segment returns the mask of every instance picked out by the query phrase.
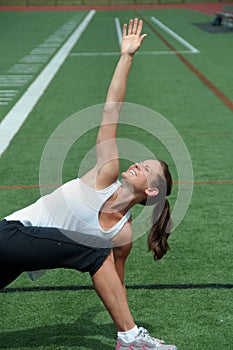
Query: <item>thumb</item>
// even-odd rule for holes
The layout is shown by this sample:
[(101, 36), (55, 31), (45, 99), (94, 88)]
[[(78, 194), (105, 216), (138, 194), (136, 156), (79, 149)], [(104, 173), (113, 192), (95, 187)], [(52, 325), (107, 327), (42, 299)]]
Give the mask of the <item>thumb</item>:
[(147, 34), (143, 34), (142, 36), (141, 34), (140, 41), (140, 45), (143, 41), (147, 36)]

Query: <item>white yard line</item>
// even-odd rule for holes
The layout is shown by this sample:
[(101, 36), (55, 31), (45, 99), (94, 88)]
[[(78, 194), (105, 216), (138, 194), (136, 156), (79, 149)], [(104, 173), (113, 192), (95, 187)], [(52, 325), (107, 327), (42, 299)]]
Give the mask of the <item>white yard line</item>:
[[(0, 75), (0, 97), (4, 89), (14, 87), (18, 89), (13, 95), (12, 93), (12, 98), (8, 100), (9, 104), (15, 96), (23, 86), (28, 85), (35, 79), (35, 75), (39, 74), (39, 71), (49, 62), (52, 57), (77, 27), (77, 20), (76, 16), (66, 23), (47, 38), (43, 43), (31, 50), (29, 54), (16, 63), (3, 74)], [(1, 102), (0, 105), (4, 105)], [(5, 105), (8, 103), (3, 103)]]
[(121, 49), (122, 37), (122, 32), (120, 22), (118, 17), (115, 18), (115, 23), (117, 34), (119, 46)]
[(172, 51), (168, 50), (170, 51), (140, 51), (135, 54), (140, 55), (175, 55), (176, 53), (185, 54), (193, 54), (193, 52), (185, 50), (180, 50)]
[(193, 46), (184, 39), (169, 28), (166, 26), (161, 22), (154, 17), (151, 17), (151, 20), (159, 27), (170, 35), (174, 38), (179, 42), (182, 44), (193, 53), (199, 53), (200, 51)]
[[(151, 17), (152, 21), (165, 31), (172, 36), (178, 41), (184, 45), (188, 50), (178, 50), (174, 52), (169, 50), (167, 51), (141, 51), (137, 52), (137, 55), (175, 55), (176, 53), (187, 54), (192, 54), (200, 52), (177, 34), (153, 17)], [(119, 56), (121, 52), (72, 52), (69, 56), (76, 57), (98, 57)], [(116, 17), (114, 21), (116, 29), (119, 47), (121, 48), (122, 36), (122, 31), (120, 22), (119, 17)]]
[(118, 52), (73, 52), (68, 55), (71, 57), (93, 57), (110, 56), (119, 56), (120, 54), (119, 50)]
[(0, 124), (0, 157), (9, 145), (11, 141), (22, 125), (25, 121), (32, 110), (61, 66), (62, 65), (72, 49), (83, 33), (93, 17), (96, 11), (92, 9), (68, 39), (58, 51), (56, 54), (36, 79), (29, 87), (22, 97), (18, 101), (5, 117)]
[[(120, 52), (119, 51), (117, 52), (73, 52), (68, 55), (71, 57), (101, 57), (116, 56), (120, 56)], [(176, 53), (187, 54), (193, 54), (193, 52), (185, 50), (183, 51), (141, 51), (137, 52), (136, 55), (149, 55), (147, 56), (154, 55), (175, 55)]]

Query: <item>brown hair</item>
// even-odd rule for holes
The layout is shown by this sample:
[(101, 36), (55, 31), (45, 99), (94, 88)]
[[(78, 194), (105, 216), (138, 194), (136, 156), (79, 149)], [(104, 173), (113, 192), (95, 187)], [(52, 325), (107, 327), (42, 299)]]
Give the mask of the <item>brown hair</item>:
[(150, 205), (155, 204), (152, 216), (152, 225), (148, 237), (148, 250), (153, 252), (154, 260), (158, 260), (162, 258), (166, 254), (169, 249), (168, 240), (172, 226), (171, 222), (170, 207), (169, 201), (165, 198), (171, 194), (172, 184), (172, 177), (167, 164), (163, 161), (159, 161), (163, 170), (163, 176), (158, 175), (156, 179), (155, 187), (157, 187), (159, 191), (158, 195), (152, 197), (148, 197), (147, 201), (140, 204), (146, 205)]

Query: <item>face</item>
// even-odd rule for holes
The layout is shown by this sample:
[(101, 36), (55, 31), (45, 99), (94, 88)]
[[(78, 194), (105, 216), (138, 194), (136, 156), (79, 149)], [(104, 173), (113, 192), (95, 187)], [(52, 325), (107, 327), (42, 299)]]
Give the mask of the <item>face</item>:
[(160, 162), (156, 160), (147, 160), (139, 163), (136, 163), (130, 166), (127, 171), (122, 173), (122, 179), (129, 181), (130, 181), (134, 188), (145, 192), (146, 190), (155, 188), (153, 184), (157, 176), (160, 175), (162, 176), (163, 172)]

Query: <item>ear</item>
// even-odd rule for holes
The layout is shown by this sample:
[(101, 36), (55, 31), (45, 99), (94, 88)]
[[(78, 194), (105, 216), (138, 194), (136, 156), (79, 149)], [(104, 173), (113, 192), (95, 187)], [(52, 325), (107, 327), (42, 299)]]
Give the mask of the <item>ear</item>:
[(145, 190), (145, 194), (148, 196), (154, 196), (158, 195), (159, 191), (158, 188), (148, 188)]

